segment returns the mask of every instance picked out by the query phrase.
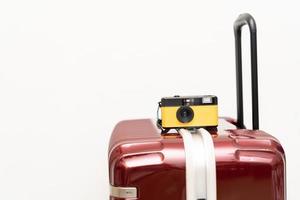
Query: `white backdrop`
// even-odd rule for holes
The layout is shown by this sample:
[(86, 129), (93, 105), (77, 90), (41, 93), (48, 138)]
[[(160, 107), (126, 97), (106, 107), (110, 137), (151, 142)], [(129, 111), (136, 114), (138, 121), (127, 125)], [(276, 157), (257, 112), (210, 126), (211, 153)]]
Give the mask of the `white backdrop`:
[[(260, 112), (261, 128), (279, 138), (286, 151), (288, 166), (288, 200), (300, 199), (297, 191), (300, 174), (299, 148), (300, 144), (300, 96), (299, 92), (300, 56), (300, 20), (299, 3), (291, 1), (232, 1), (142, 1), (58, 0), (44, 1), (32, 0), (24, 1), (12, 0), (0, 2), (0, 200), (104, 200), (108, 198), (108, 186), (107, 151), (110, 134), (115, 124), (122, 119), (155, 117), (156, 107), (160, 97), (178, 94), (214, 94), (219, 97), (220, 115), (235, 117), (235, 74), (233, 32), (232, 24), (240, 12), (249, 12), (255, 17), (258, 25)], [(246, 30), (244, 36), (245, 50), (249, 50), (248, 34)], [(245, 87), (249, 86), (249, 76), (247, 76)], [(245, 74), (249, 75), (249, 64), (245, 70)], [(247, 93), (244, 98), (249, 99), (251, 94)], [(244, 59), (249, 60), (248, 51)], [(249, 100), (246, 105), (250, 111)]]

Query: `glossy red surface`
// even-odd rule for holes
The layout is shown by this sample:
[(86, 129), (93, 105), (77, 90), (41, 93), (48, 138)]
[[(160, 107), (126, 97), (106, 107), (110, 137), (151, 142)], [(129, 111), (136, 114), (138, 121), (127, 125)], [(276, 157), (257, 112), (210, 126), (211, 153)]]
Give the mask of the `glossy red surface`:
[[(185, 188), (185, 156), (182, 138), (177, 133), (162, 136), (154, 124), (152, 120), (145, 119), (143, 120), (133, 120), (120, 122), (115, 128), (111, 137), (109, 149), (109, 156), (110, 184), (115, 186), (128, 187), (138, 187), (138, 200), (185, 200), (186, 193)], [(227, 125), (230, 124), (232, 129), (226, 131), (226, 124), (224, 130), (211, 131), (215, 147), (217, 166), (217, 200), (285, 200), (285, 159), (283, 150), (279, 142), (273, 136), (261, 131), (252, 131), (244, 129), (236, 129), (233, 125), (234, 121), (227, 118)], [(122, 200), (116, 198), (110, 197), (111, 200)]]

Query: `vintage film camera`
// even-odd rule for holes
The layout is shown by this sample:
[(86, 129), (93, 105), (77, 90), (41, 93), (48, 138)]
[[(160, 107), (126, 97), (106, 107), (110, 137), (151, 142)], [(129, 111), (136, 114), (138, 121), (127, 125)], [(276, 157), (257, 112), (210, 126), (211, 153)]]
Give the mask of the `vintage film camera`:
[(201, 96), (183, 96), (165, 97), (160, 100), (162, 101), (158, 103), (161, 111), (161, 120), (159, 120), (160, 127), (163, 129), (182, 128), (187, 128), (189, 129), (205, 127), (216, 127), (218, 124), (218, 106), (217, 97), (212, 95), (205, 95)]

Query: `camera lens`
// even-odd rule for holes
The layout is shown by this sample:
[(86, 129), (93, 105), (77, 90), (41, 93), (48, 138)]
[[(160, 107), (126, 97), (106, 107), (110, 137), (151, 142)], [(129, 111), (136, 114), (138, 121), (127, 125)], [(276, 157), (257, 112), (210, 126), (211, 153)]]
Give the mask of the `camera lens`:
[(177, 119), (182, 123), (187, 123), (193, 120), (194, 116), (194, 113), (191, 107), (187, 106), (184, 106), (180, 107), (177, 111), (176, 116), (177, 114)]

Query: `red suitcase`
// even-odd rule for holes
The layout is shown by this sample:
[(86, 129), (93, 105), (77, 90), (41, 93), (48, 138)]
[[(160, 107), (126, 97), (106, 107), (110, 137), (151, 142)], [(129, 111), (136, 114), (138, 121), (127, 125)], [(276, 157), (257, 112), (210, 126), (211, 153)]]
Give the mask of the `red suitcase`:
[[(193, 186), (197, 179), (192, 182), (187, 172), (187, 162), (192, 155), (187, 154), (188, 147), (184, 141), (184, 137), (174, 130), (167, 134), (163, 134), (152, 119), (144, 119), (123, 121), (117, 124), (112, 134), (109, 147), (109, 170), (111, 190), (110, 199), (115, 200), (135, 199), (142, 200), (197, 200), (204, 199), (211, 200), (215, 199), (222, 200), (286, 200), (285, 161), (285, 157), (283, 149), (278, 140), (269, 134), (259, 130), (258, 110), (256, 30), (255, 20), (247, 13), (239, 16), (234, 25), (236, 53), (237, 97), (237, 120), (226, 118), (221, 118), (217, 129), (209, 129), (209, 136), (213, 144), (215, 157), (209, 160), (215, 161), (215, 168), (206, 168), (210, 174), (203, 174), (206, 178), (206, 196), (201, 197), (188, 195), (191, 191), (190, 187), (201, 190), (200, 186)], [(243, 121), (243, 99), (241, 49), (241, 29), (244, 25), (248, 25), (250, 30), (251, 48), (252, 102), (253, 129), (245, 129)], [(207, 192), (208, 190), (215, 191), (215, 194)], [(198, 156), (201, 162), (204, 157)], [(214, 176), (216, 180), (213, 182)]]

